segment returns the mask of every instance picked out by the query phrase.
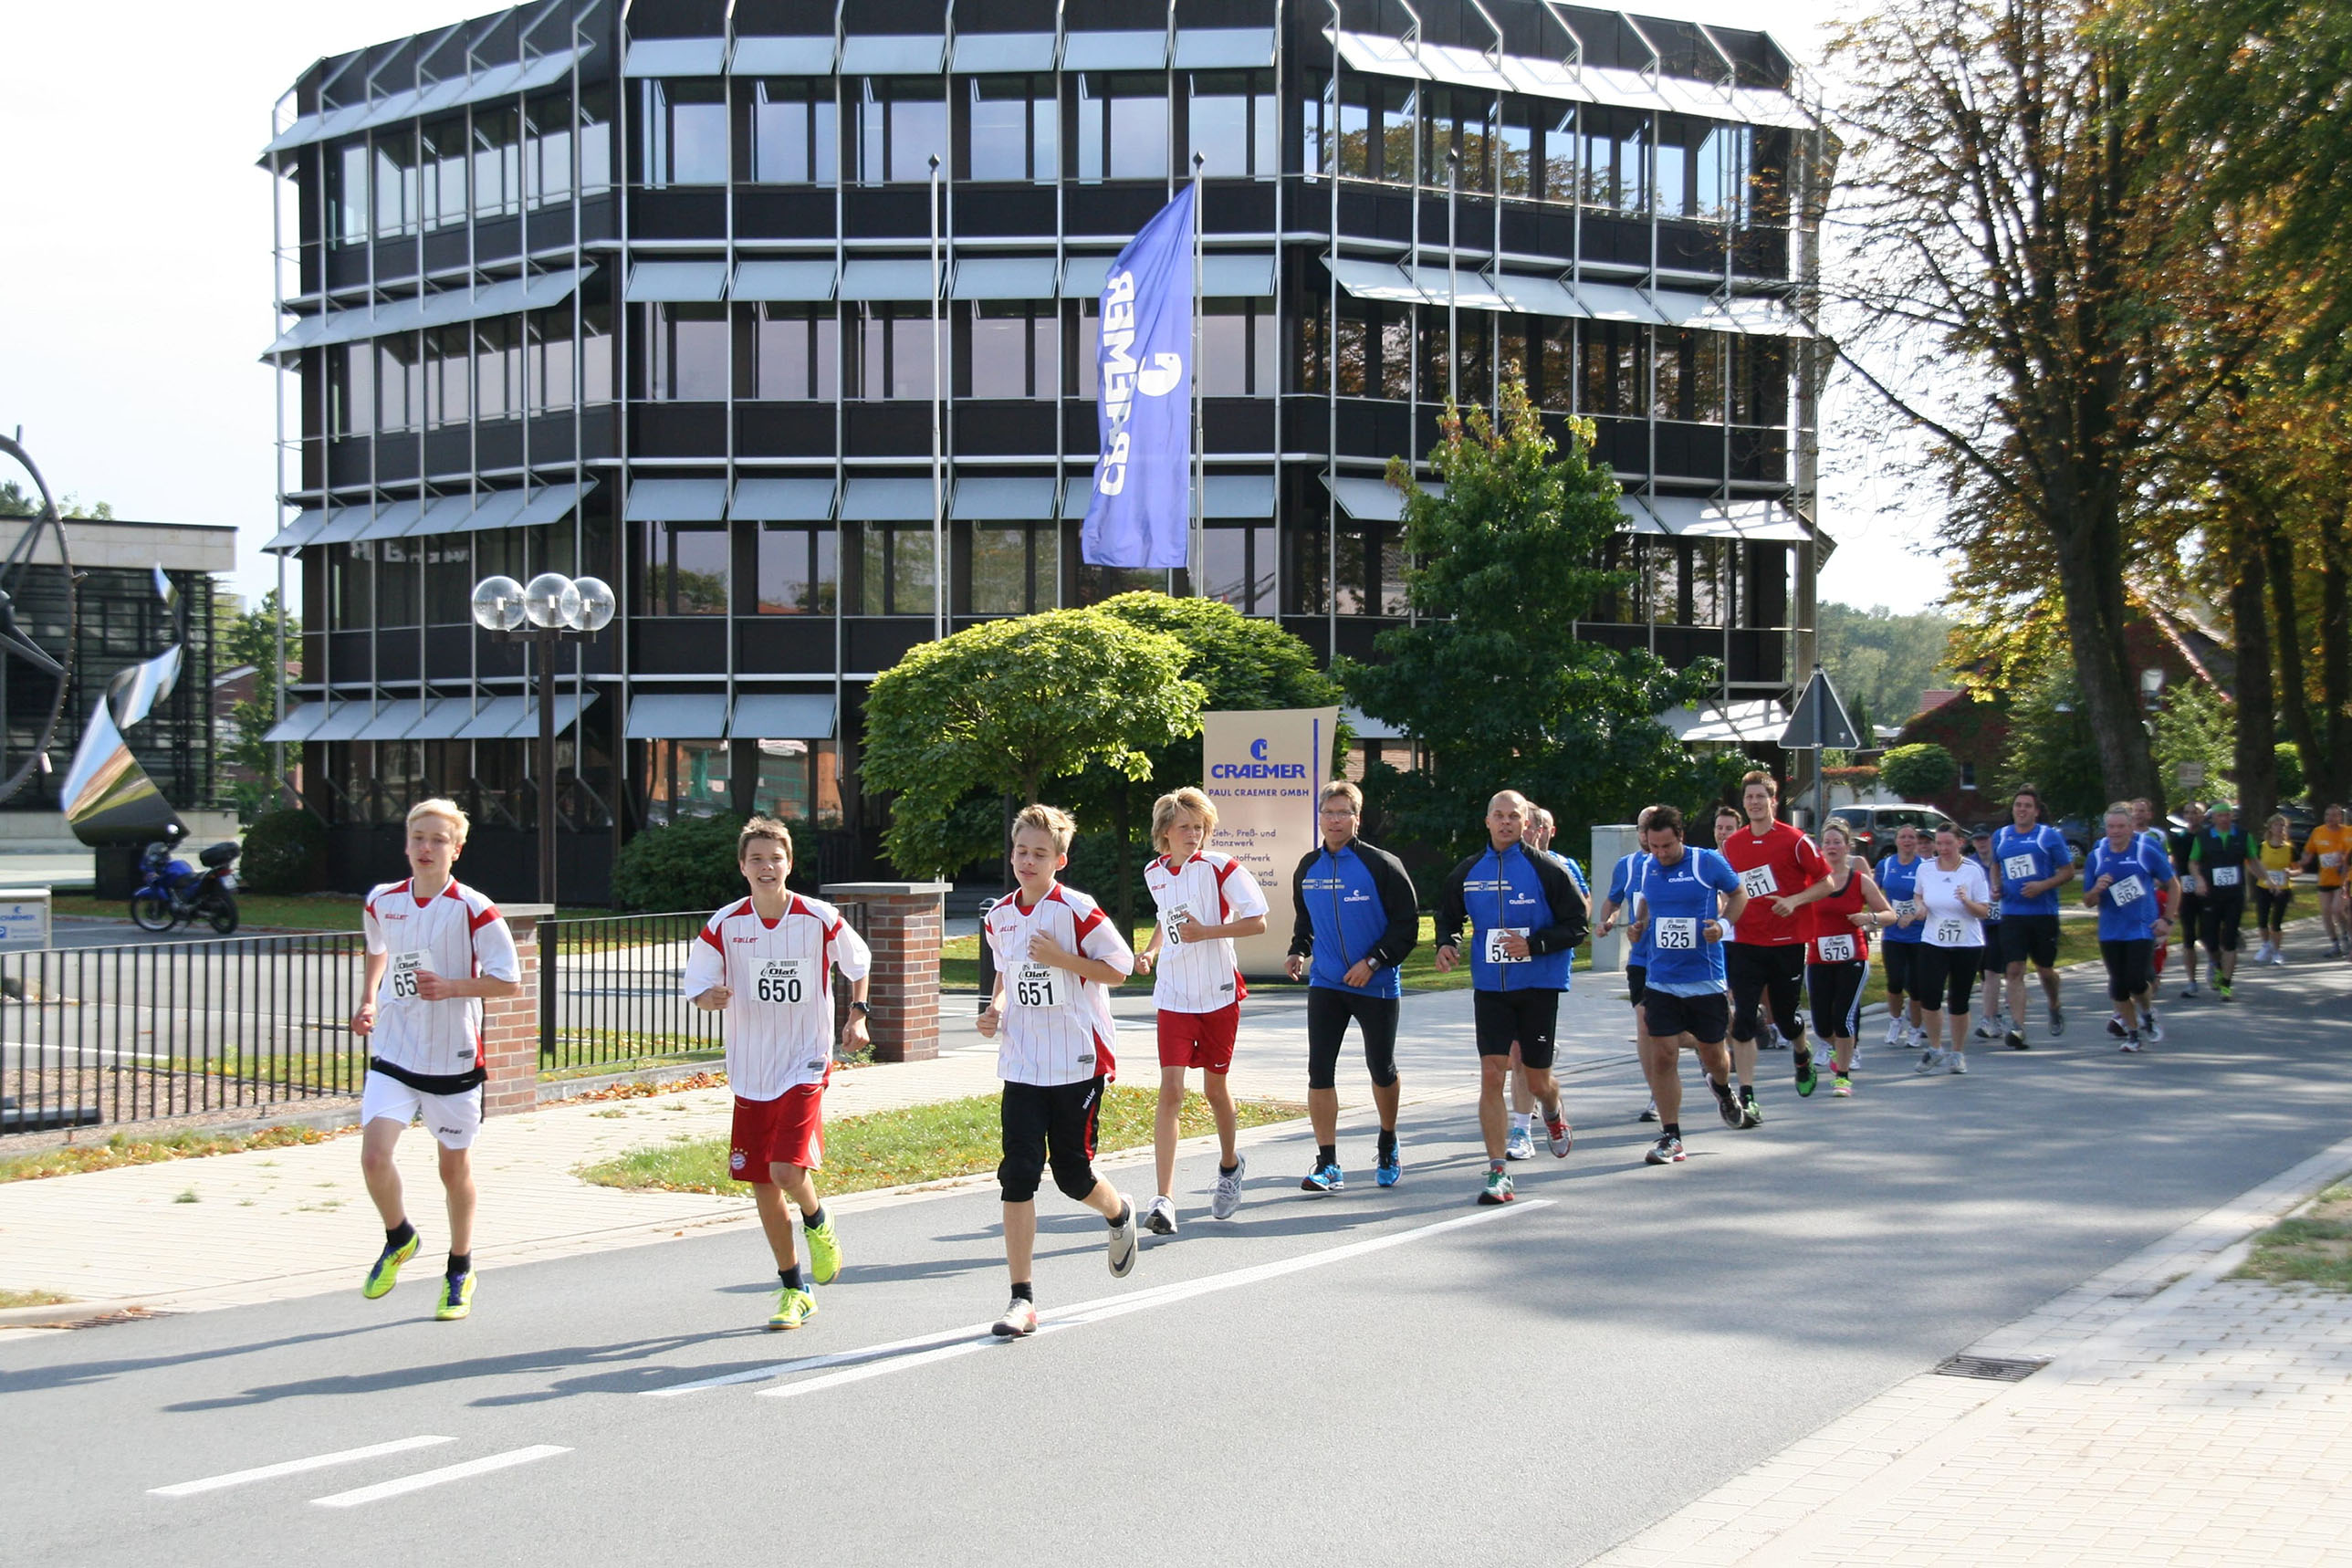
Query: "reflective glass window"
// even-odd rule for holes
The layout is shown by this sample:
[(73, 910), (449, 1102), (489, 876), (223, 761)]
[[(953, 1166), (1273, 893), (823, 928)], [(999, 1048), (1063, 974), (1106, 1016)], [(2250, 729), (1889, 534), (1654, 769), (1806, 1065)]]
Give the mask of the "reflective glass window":
[(645, 132), (645, 184), (650, 187), (725, 184), (729, 177), (729, 141), (724, 82), (717, 79), (655, 79), (641, 82)]
[(724, 304), (674, 303), (651, 306), (652, 321), (648, 396), (656, 400), (722, 401), (728, 395), (728, 319)]
[(572, 103), (569, 91), (530, 101), (526, 108), (526, 135), (524, 165), (525, 198), (533, 206), (569, 200), (572, 188)]
[(973, 180), (998, 182), (1052, 181), (1057, 169), (1059, 103), (1052, 76), (991, 76), (968, 79), (963, 177)]
[(861, 611), (867, 616), (931, 616), (934, 612), (933, 538), (929, 522), (910, 525), (868, 524), (863, 530), (861, 570)]
[(831, 615), (835, 609), (837, 580), (836, 533), (830, 525), (812, 526), (770, 522), (759, 529), (757, 546), (757, 612), (765, 615)]
[(472, 114), (473, 180), (473, 209), (478, 218), (509, 215), (520, 210), (521, 196), (521, 150), (520, 117), (514, 108), (492, 109), (478, 106)]
[(831, 78), (761, 80), (753, 84), (750, 108), (751, 121), (752, 180), (759, 184), (833, 185), (839, 168), (836, 109)]
[(468, 130), (464, 117), (427, 124), (421, 132), (422, 219), (428, 227), (464, 223), (467, 215)]
[(641, 524), (645, 564), (643, 613), (660, 616), (722, 615), (727, 611), (730, 566), (729, 535), (724, 522), (668, 523), (649, 522)]
[(831, 305), (768, 302), (741, 308), (750, 325), (751, 368), (746, 389), (751, 397), (774, 400), (830, 401), (836, 395), (838, 354), (836, 309)]

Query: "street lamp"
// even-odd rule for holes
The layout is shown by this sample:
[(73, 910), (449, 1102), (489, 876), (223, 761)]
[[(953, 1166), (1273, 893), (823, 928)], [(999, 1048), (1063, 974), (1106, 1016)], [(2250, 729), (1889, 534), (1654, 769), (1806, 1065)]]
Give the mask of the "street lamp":
[(474, 621), (499, 641), (526, 641), (539, 644), (539, 738), (538, 742), (540, 901), (551, 906), (556, 902), (555, 839), (555, 733), (554, 710), (555, 648), (558, 642), (591, 642), (614, 617), (617, 600), (609, 585), (595, 577), (572, 578), (549, 571), (523, 584), (508, 576), (495, 575), (478, 582), (472, 595)]

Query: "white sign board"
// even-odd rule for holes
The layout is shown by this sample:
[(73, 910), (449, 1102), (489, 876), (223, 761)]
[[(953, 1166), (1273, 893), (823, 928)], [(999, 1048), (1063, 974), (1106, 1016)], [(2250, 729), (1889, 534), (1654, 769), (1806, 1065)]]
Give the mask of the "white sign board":
[(0, 952), (46, 949), (51, 945), (51, 893), (46, 889), (0, 889)]
[(1236, 942), (1237, 958), (1244, 975), (1280, 976), (1292, 932), (1292, 872), (1320, 840), (1316, 794), (1328, 776), (1339, 709), (1329, 709), (1203, 713), (1204, 791), (1216, 805), (1220, 821), (1210, 847), (1231, 855), (1255, 876), (1270, 904), (1266, 933)]

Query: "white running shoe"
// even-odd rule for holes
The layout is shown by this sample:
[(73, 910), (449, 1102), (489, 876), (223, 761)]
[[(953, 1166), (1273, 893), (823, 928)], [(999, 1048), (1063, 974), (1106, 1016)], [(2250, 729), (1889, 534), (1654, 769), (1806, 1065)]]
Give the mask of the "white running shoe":
[(1232, 1172), (1219, 1171), (1211, 1207), (1212, 1218), (1221, 1221), (1230, 1219), (1237, 1209), (1241, 1201), (1243, 1182), (1246, 1170), (1246, 1156), (1237, 1152), (1235, 1164)]
[(1012, 1298), (1006, 1310), (992, 1326), (992, 1334), (1003, 1338), (1025, 1337), (1036, 1333), (1037, 1318), (1034, 1303), (1018, 1296)]
[(1177, 1232), (1178, 1226), (1176, 1211), (1171, 1200), (1162, 1194), (1154, 1197), (1147, 1207), (1144, 1221), (1146, 1227), (1158, 1236), (1171, 1236)]
[(2147, 1043), (2161, 1043), (2166, 1037), (2157, 1009), (2151, 1005), (2147, 1009), (2144, 1026), (2140, 1033)]
[(1974, 1032), (1976, 1039), (1990, 1040), (1997, 1037), (2000, 1032), (1996, 1025), (1996, 1016), (1987, 1015), (1975, 1026)]
[(1969, 1072), (1964, 1053), (1957, 1050), (1948, 1053), (1948, 1071), (1951, 1076), (1964, 1076)]
[(1514, 1125), (1507, 1135), (1506, 1159), (1511, 1161), (1528, 1161), (1534, 1158), (1534, 1148), (1530, 1130)]
[(1137, 1215), (1130, 1199), (1121, 1194), (1122, 1211), (1119, 1217), (1108, 1222), (1107, 1259), (1110, 1274), (1115, 1278), (1124, 1278), (1132, 1272), (1139, 1254)]
[(1927, 1047), (1914, 1069), (1916, 1074), (1924, 1075), (1934, 1073), (1941, 1065), (1949, 1053), (1940, 1047)]

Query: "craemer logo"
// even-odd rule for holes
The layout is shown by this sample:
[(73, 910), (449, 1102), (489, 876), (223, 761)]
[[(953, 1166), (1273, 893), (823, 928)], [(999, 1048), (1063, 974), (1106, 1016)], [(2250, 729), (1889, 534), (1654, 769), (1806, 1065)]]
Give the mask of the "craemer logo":
[(1252, 742), (1250, 752), (1253, 759), (1261, 762), (1265, 760), (1269, 742), (1263, 737)]
[(1306, 764), (1302, 763), (1270, 763), (1265, 760), (1269, 750), (1269, 741), (1261, 737), (1251, 743), (1249, 750), (1253, 761), (1249, 763), (1219, 763), (1212, 765), (1209, 771), (1212, 779), (1304, 779), (1307, 775)]

